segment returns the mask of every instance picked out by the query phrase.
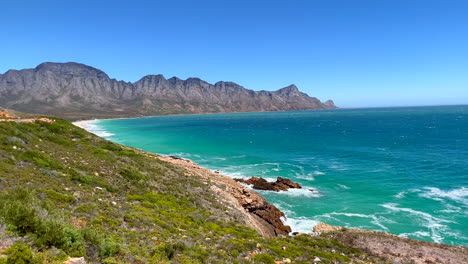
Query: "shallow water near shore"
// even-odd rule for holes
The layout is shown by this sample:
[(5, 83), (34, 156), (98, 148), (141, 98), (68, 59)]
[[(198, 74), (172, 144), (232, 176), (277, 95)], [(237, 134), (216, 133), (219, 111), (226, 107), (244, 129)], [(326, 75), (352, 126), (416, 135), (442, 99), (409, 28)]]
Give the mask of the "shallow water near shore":
[[(303, 184), (303, 189), (277, 193), (264, 191), (259, 192), (288, 215), (286, 222), (296, 231), (310, 232), (313, 225), (319, 222), (342, 226), (383, 231), (412, 238), (455, 245), (468, 245), (468, 145), (468, 106), (442, 106), (437, 107), (389, 108), (316, 111), (222, 114), (152, 117), (146, 118), (93, 121), (85, 125), (86, 129), (115, 142), (157, 153), (178, 156), (192, 160), (200, 165), (233, 177), (262, 177), (273, 181), (278, 175)], [(319, 192), (310, 192), (311, 187)]]

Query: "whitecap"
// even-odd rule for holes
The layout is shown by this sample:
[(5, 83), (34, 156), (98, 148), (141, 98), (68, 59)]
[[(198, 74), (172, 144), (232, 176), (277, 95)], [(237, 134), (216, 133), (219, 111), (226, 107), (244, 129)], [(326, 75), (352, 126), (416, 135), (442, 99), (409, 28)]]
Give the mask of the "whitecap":
[(397, 193), (399, 194), (394, 195), (395, 198), (400, 199), (404, 198), (406, 193), (408, 193), (406, 191), (402, 191), (402, 192)]
[(323, 215), (323, 216), (327, 217), (327, 215), (330, 216), (342, 216), (351, 217), (366, 218), (371, 219), (370, 223), (375, 225), (381, 228), (383, 231), (387, 232), (390, 230), (381, 222), (392, 222), (384, 217), (374, 215), (372, 214), (370, 215), (355, 213), (334, 212)]
[(460, 202), (464, 204), (468, 204), (468, 188), (464, 187), (447, 191), (444, 191), (438, 188), (434, 187), (424, 187), (423, 189), (427, 191), (425, 192), (420, 194), (420, 196), (426, 198), (439, 201), (443, 200), (442, 198), (447, 199), (454, 200), (452, 201)]
[(423, 238), (424, 237), (431, 237), (431, 236), (429, 232), (421, 231), (415, 231), (417, 232), (407, 233), (400, 233), (398, 236), (407, 238), (412, 236), (413, 237)]
[(404, 212), (416, 217), (418, 217), (420, 222), (431, 231), (431, 238), (434, 242), (441, 243), (443, 239), (442, 234), (447, 228), (447, 226), (441, 223), (452, 223), (452, 221), (447, 220), (435, 217), (428, 213), (419, 211), (409, 208), (398, 207), (398, 204), (394, 203), (387, 203), (380, 206), (392, 211), (399, 212)]
[(445, 213), (460, 213), (462, 210), (462, 208), (454, 206), (450, 204), (446, 204), (446, 209), (440, 210), (436, 212)]
[(313, 227), (319, 224), (321, 222), (305, 217), (285, 217), (287, 218), (282, 218), (283, 223), (290, 226), (293, 233), (294, 232), (307, 233), (311, 233), (313, 229)]
[(342, 189), (349, 189), (351, 188), (347, 186), (342, 184), (338, 184), (338, 186)]
[(239, 172), (231, 172), (223, 170), (219, 170), (221, 174), (232, 178), (239, 178), (244, 179), (246, 180), (250, 178), (251, 177), (246, 176), (243, 174)]
[(257, 190), (258, 192), (272, 194), (288, 196), (293, 197), (299, 197), (318, 198), (323, 196), (323, 194), (322, 193), (314, 188), (302, 186), (304, 187), (302, 189), (298, 189), (292, 188), (285, 191), (277, 191), (279, 192), (271, 191), (267, 191)]
[(93, 120), (82, 125), (82, 128), (100, 137), (107, 138), (112, 136), (115, 134), (106, 131), (103, 127), (98, 124), (99, 120)]

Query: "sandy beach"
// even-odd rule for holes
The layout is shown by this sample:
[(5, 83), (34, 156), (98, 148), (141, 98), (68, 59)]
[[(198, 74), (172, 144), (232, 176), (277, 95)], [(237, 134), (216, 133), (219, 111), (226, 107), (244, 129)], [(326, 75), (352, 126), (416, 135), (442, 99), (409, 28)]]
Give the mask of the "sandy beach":
[(100, 119), (94, 119), (92, 120), (83, 120), (72, 122), (72, 124), (76, 126), (87, 130), (87, 129), (86, 125), (92, 122), (98, 121)]

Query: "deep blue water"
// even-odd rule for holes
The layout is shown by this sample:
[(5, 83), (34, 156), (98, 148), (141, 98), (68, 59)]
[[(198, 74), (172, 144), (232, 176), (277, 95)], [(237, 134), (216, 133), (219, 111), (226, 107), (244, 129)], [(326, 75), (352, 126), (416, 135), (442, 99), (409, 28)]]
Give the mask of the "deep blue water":
[(306, 188), (284, 192), (261, 192), (266, 198), (285, 212), (288, 217), (286, 221), (295, 231), (309, 232), (314, 224), (321, 222), (336, 225), (369, 229), (388, 232), (417, 239), (459, 245), (468, 245), (468, 106), (443, 106), (438, 107), (389, 108), (317, 111), (223, 114), (153, 117), (148, 118), (95, 121), (88, 126), (89, 130), (116, 142), (157, 153), (175, 155), (190, 159), (202, 166), (217, 170), (234, 177), (264, 177), (272, 180), (279, 176), (289, 178), (302, 184)]

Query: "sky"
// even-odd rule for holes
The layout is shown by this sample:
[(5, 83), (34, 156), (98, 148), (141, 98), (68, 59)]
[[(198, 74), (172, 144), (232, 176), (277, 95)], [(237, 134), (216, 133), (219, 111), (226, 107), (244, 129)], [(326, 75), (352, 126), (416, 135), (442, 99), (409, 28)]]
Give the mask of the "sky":
[(12, 69), (33, 68), (43, 62), (79, 62), (101, 69), (112, 78), (133, 82), (148, 74), (162, 74), (167, 78), (174, 76), (181, 78), (198, 77), (212, 83), (219, 81), (232, 81), (252, 90), (275, 90), (293, 84), (306, 93), (322, 100), (333, 99), (339, 107), (405, 106), (420, 105), (468, 104), (468, 0), (303, 0), (273, 1), (255, 0), (143, 1), (139, 0), (125, 1), (48, 1), (2, 1), (0, 8), (0, 74)]

